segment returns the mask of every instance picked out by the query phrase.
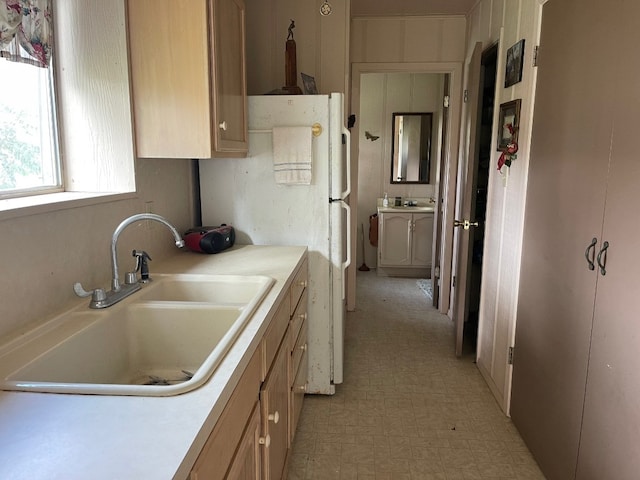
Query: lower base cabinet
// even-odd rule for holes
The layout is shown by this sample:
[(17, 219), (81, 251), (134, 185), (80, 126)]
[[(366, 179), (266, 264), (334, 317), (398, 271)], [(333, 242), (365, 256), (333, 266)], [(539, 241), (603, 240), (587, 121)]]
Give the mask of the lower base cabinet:
[(306, 259), (295, 274), (288, 293), (277, 307), (260, 346), (254, 354), (232, 394), (190, 473), (190, 480), (279, 480), (286, 476), (287, 461), (303, 402), (307, 381), (307, 264)]
[(429, 275), (432, 263), (433, 228), (434, 214), (430, 212), (426, 213), (379, 212), (378, 219), (379, 239), (378, 248), (377, 273), (398, 276), (414, 276)]
[(257, 401), (239, 446), (232, 464), (230, 467), (226, 478), (230, 480), (253, 480), (261, 478), (261, 458), (260, 454), (261, 442), (261, 431), (262, 427), (261, 422), (260, 405)]
[(282, 478), (287, 455), (288, 443), (288, 423), (287, 419), (288, 405), (287, 364), (287, 352), (285, 348), (280, 348), (268, 377), (265, 381), (260, 394), (260, 402), (262, 410), (262, 418), (263, 432), (270, 440), (262, 460), (264, 480), (276, 480)]

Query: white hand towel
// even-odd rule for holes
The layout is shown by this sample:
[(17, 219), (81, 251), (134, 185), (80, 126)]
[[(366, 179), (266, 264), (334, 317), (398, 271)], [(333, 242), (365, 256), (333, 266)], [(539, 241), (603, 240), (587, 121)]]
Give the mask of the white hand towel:
[(312, 131), (311, 127), (273, 127), (273, 151), (274, 173), (276, 183), (281, 184), (311, 184), (312, 176)]

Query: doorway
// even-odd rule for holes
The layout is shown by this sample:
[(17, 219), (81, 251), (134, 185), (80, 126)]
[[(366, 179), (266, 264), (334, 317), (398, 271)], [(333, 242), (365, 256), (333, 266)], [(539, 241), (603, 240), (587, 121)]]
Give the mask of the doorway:
[(480, 102), (477, 121), (478, 133), (476, 138), (478, 159), (476, 165), (474, 175), (476, 183), (472, 192), (471, 217), (478, 221), (478, 227), (470, 230), (470, 265), (467, 282), (468, 309), (465, 313), (464, 328), (464, 353), (476, 352), (477, 343), (483, 258), (488, 187), (492, 150), (491, 146), (497, 69), (498, 45), (494, 44), (482, 53), (479, 90), (480, 94)]
[[(455, 202), (455, 173), (457, 169), (461, 95), (462, 64), (455, 63), (401, 64), (394, 63), (368, 64), (353, 63), (352, 70), (351, 113), (356, 114), (356, 122), (351, 130), (352, 186), (352, 217), (357, 220), (352, 223), (352, 251), (357, 252), (356, 260), (350, 266), (347, 307), (350, 311), (355, 309), (355, 287), (357, 266), (364, 263), (376, 266), (377, 250), (369, 242), (369, 215), (376, 212), (376, 201), (388, 188), (390, 196), (396, 196), (390, 186), (390, 171), (383, 159), (391, 160), (391, 128), (385, 128), (380, 116), (376, 112), (379, 129), (372, 128), (370, 114), (362, 115), (370, 105), (361, 105), (361, 90), (366, 83), (365, 74), (406, 74), (413, 75), (430, 74), (436, 77), (442, 89), (446, 88), (455, 93), (449, 97), (448, 112), (437, 132), (437, 140), (441, 154), (432, 156), (439, 159), (438, 166), (434, 171), (429, 185), (413, 185), (400, 196), (413, 197), (433, 197), (438, 199), (438, 207), (435, 213), (435, 224), (442, 223), (439, 245), (436, 258), (440, 259), (442, 266), (440, 270), (440, 303), (437, 307), (441, 313), (448, 313), (451, 272), (453, 208)], [(362, 138), (368, 139), (366, 151), (359, 151)], [(443, 104), (443, 90), (439, 91), (438, 106)], [(387, 147), (383, 147), (385, 132), (389, 131)], [(372, 150), (380, 150), (374, 162)], [(397, 111), (409, 110), (409, 104)], [(359, 182), (368, 185), (363, 189)], [(392, 120), (389, 112), (389, 124)]]

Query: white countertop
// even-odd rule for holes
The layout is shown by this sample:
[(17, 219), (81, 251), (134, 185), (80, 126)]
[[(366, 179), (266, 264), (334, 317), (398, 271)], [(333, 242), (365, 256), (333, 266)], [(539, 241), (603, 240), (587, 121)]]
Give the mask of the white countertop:
[(378, 212), (381, 213), (433, 213), (436, 207), (432, 206), (421, 206), (398, 206), (378, 207)]
[[(402, 198), (401, 201), (404, 204), (397, 206), (395, 204), (395, 197), (388, 197), (389, 205), (385, 207), (383, 204), (383, 198), (377, 198), (377, 209), (378, 213), (433, 213), (435, 210), (436, 203), (427, 198)], [(410, 201), (416, 205), (411, 206), (405, 206), (404, 203)]]
[(241, 374), (256, 348), (278, 303), (285, 296), (291, 275), (302, 261), (306, 247), (250, 246), (236, 246), (229, 250), (213, 255), (180, 252), (164, 262), (154, 262), (150, 273), (171, 273), (265, 275), (275, 278), (276, 282), (210, 380), (201, 387), (188, 393), (170, 397), (143, 397), (54, 394), (0, 391), (0, 479), (71, 479), (80, 478), (103, 479), (185, 479), (210, 433)]

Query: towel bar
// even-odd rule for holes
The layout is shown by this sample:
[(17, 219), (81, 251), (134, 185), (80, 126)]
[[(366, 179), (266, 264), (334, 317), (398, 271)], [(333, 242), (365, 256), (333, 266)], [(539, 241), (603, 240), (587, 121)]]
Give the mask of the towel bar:
[[(313, 136), (316, 137), (320, 136), (322, 134), (323, 130), (322, 126), (318, 123), (314, 123), (311, 127)], [(248, 132), (251, 133), (271, 133), (274, 131), (271, 129), (254, 129), (256, 130), (249, 129)]]

